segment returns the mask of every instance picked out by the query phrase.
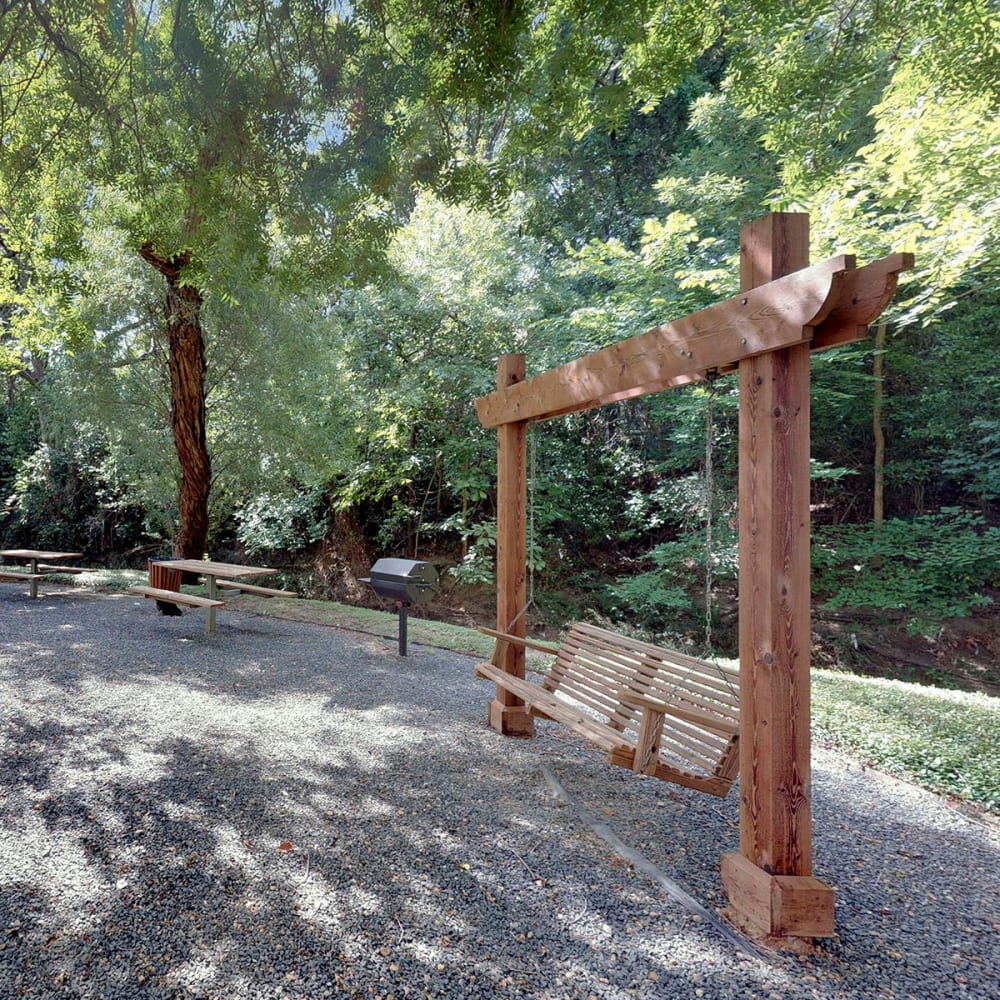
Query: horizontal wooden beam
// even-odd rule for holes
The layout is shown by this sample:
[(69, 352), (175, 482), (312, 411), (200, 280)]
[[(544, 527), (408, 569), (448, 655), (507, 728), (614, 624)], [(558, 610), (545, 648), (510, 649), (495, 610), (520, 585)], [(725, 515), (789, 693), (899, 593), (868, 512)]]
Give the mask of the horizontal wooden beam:
[(534, 419), (546, 419), (702, 380), (708, 370), (728, 371), (742, 359), (811, 340), (816, 349), (864, 337), (867, 323), (878, 314), (891, 297), (899, 271), (912, 266), (912, 256), (901, 253), (856, 270), (853, 256), (838, 256), (767, 283), (675, 321), (667, 323), (536, 376), (507, 386), (475, 401), (480, 422), (487, 427)]
[(803, 327), (821, 320), (835, 275), (854, 266), (853, 258), (841, 256), (813, 265), (679, 319), (657, 327), (529, 379), (498, 390), (476, 401), (480, 422), (487, 427), (531, 419), (548, 418), (680, 385), (701, 378), (704, 372), (749, 356), (803, 341)]

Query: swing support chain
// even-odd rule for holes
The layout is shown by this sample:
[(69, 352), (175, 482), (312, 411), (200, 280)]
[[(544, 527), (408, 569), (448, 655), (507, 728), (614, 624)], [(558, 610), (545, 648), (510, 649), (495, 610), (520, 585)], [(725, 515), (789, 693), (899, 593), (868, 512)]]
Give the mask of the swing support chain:
[(706, 533), (705, 542), (705, 633), (704, 637), (705, 655), (710, 657), (712, 650), (713, 607), (712, 591), (714, 582), (713, 561), (714, 453), (714, 411), (717, 394), (716, 384), (721, 374), (717, 368), (711, 368), (704, 373), (704, 378), (708, 388), (705, 421), (705, 441), (704, 484), (703, 489)]

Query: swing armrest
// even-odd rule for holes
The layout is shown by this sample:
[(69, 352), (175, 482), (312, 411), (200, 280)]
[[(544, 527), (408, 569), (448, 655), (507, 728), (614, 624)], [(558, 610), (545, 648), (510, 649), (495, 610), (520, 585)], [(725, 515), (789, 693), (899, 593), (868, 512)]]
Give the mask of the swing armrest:
[(478, 631), (484, 634), (510, 643), (519, 646), (532, 649), (553, 655), (557, 654), (560, 647), (556, 645), (540, 642), (522, 637), (516, 636), (485, 627), (478, 627)]
[(620, 690), (619, 699), (622, 704), (661, 714), (669, 715), (684, 721), (698, 725), (730, 737), (738, 735), (739, 729), (738, 725), (725, 719), (700, 711), (675, 705), (655, 699), (635, 694), (627, 690)]

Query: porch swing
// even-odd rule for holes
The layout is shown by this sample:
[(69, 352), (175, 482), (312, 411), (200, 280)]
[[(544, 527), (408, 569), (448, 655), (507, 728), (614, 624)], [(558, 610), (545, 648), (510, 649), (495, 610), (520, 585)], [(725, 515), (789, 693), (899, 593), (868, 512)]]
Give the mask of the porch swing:
[[(809, 443), (810, 413), (809, 363), (810, 353), (861, 340), (893, 297), (900, 273), (913, 267), (913, 255), (900, 252), (860, 267), (849, 254), (809, 263), (809, 218), (801, 213), (770, 213), (740, 228), (739, 288), (737, 295), (527, 378), (525, 354), (507, 354), (498, 358), (496, 390), (475, 400), (480, 424), (497, 432), (497, 629), (503, 630), (525, 602), (525, 437), (528, 424), (692, 383), (714, 369), (739, 372), (739, 699), (734, 698), (736, 675), (672, 653), (597, 632), (571, 630), (545, 682), (524, 688), (525, 651), (516, 635), (504, 642), (498, 662), (480, 668), (497, 686), (488, 710), (489, 725), (503, 736), (531, 736), (535, 712), (593, 729), (593, 737), (615, 763), (722, 794), (740, 767), (740, 849), (722, 854), (719, 870), (733, 922), (778, 945), (835, 935), (834, 890), (813, 875), (809, 706), (810, 698)], [(663, 739), (655, 739), (658, 713), (673, 732), (693, 719), (699, 740), (718, 733), (724, 749), (708, 763), (709, 774), (667, 762)], [(559, 663), (582, 659), (573, 646), (585, 649), (590, 680), (580, 682), (582, 698), (608, 703), (610, 711), (601, 718), (574, 695), (559, 701)], [(666, 676), (676, 678), (653, 682), (651, 695), (633, 692), (630, 681), (643, 675)], [(725, 748), (735, 744), (735, 701), (740, 703), (741, 766)], [(687, 699), (703, 677), (710, 693)], [(513, 632), (524, 635), (524, 622), (518, 619)], [(641, 701), (648, 697), (654, 708), (648, 715)]]
[[(492, 661), (477, 665), (475, 672), (522, 701), (529, 715), (563, 724), (606, 753), (609, 762), (639, 773), (724, 797), (736, 778), (739, 762), (739, 675), (737, 669), (661, 647), (582, 622), (573, 623), (560, 645), (543, 644), (510, 632), (534, 601), (534, 573), (531, 558), (528, 562), (528, 599), (503, 631), (481, 627), (480, 631), (496, 639)], [(712, 609), (712, 562), (713, 412), (716, 373), (710, 373), (706, 425), (705, 489), (706, 493), (706, 647), (711, 643)], [(509, 647), (537, 650), (556, 657), (539, 684), (506, 672), (503, 664)], [(528, 550), (534, 547), (535, 434), (531, 434), (528, 488)]]

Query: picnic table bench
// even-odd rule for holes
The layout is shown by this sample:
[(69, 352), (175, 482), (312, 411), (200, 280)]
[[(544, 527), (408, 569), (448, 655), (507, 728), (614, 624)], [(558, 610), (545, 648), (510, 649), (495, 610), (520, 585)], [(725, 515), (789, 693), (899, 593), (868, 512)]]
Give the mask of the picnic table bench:
[(60, 560), (80, 558), (83, 553), (25, 549), (10, 549), (0, 551), (0, 555), (6, 560), (14, 560), (28, 564), (30, 568), (26, 570), (12, 568), (5, 565), (0, 567), (0, 580), (30, 582), (30, 597), (38, 598), (38, 581), (48, 575), (66, 573), (70, 574), (87, 573), (88, 569), (55, 564)]
[(479, 630), (496, 638), (498, 652), (506, 642), (555, 654), (555, 659), (540, 683), (514, 677), (493, 662), (479, 663), (474, 672), (524, 701), (531, 715), (563, 724), (606, 752), (609, 761), (639, 773), (725, 797), (738, 772), (739, 678), (738, 669), (689, 656), (584, 623), (574, 624), (558, 648), (483, 628)]
[(257, 596), (269, 597), (299, 597), (297, 592), (281, 589), (271, 588), (229, 580), (218, 579), (217, 584), (219, 589), (234, 590)]
[[(148, 561), (150, 584), (129, 587), (129, 593), (155, 600), (160, 604), (207, 609), (206, 633), (212, 635), (216, 626), (216, 611), (225, 604), (218, 596), (218, 589), (233, 589), (264, 596), (298, 596), (292, 592), (258, 586), (233, 579), (241, 577), (258, 577), (276, 573), (276, 569), (203, 560), (166, 559)], [(179, 589), (184, 572), (204, 577), (206, 584), (206, 595), (188, 594)]]
[(0, 580), (14, 582), (25, 581), (30, 583), (30, 596), (37, 599), (38, 593), (38, 580), (42, 579), (45, 574), (19, 571), (4, 568), (0, 568)]

